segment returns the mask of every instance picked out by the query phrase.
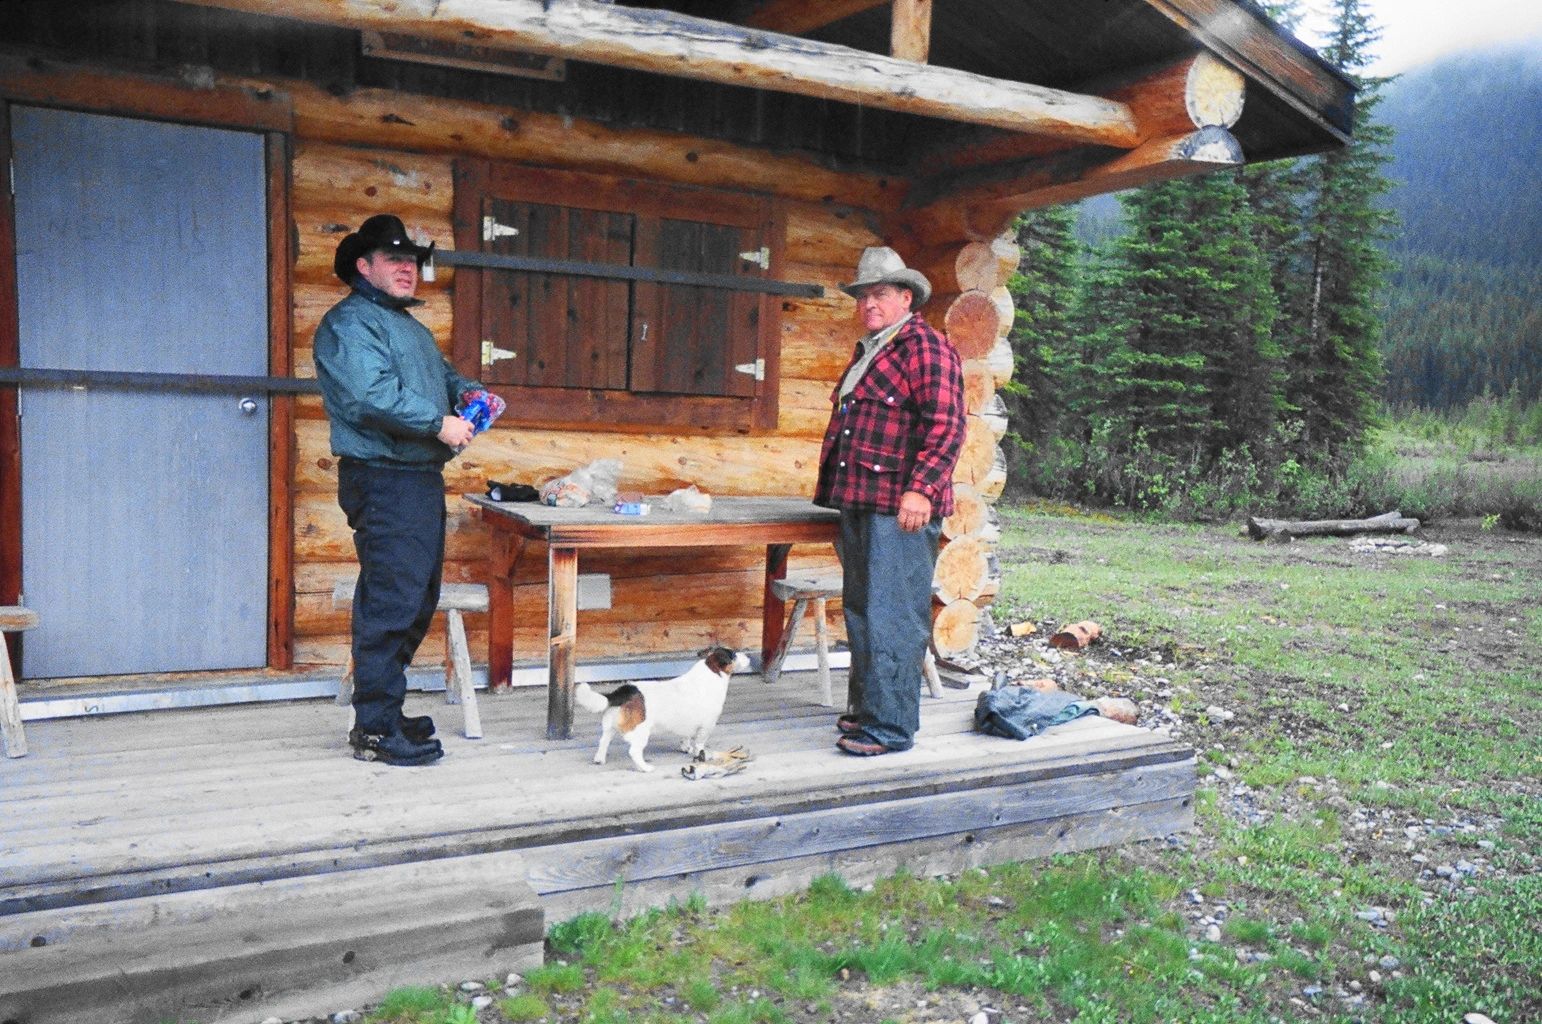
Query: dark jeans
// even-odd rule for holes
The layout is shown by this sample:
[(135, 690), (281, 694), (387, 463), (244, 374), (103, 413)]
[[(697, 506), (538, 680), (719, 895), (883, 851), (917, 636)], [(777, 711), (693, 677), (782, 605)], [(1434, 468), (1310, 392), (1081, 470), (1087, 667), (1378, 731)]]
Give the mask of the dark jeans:
[(842, 510), (838, 548), (843, 568), (843, 608), (851, 654), (847, 706), (869, 736), (894, 750), (910, 749), (918, 730), (922, 664), (931, 631), (932, 586), (942, 521), (935, 519), (919, 532), (907, 533), (900, 529), (897, 516)]
[(338, 499), (353, 533), (360, 569), (352, 613), (352, 651), (354, 662), (354, 705), (357, 728), (366, 733), (387, 734), (397, 730), (406, 689), (406, 670), (430, 626), (439, 598), (444, 548), (446, 516), (442, 474), (436, 470), (381, 468), (345, 458), (339, 465)]

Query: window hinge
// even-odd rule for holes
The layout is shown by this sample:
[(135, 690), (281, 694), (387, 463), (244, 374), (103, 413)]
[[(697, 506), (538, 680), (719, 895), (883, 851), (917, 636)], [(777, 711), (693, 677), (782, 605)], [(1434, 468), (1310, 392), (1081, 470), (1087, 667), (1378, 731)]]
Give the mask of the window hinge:
[(517, 352), (496, 347), (493, 341), (485, 339), (481, 341), (481, 366), (491, 366), (498, 361), (516, 358)]
[(519, 235), (519, 228), (499, 223), (492, 215), (482, 217), (482, 238), (484, 242), (491, 242), (502, 237), (512, 237)]
[(769, 247), (763, 246), (757, 250), (739, 253), (739, 258), (744, 261), (754, 263), (764, 270), (769, 270), (771, 259)]
[(756, 381), (763, 381), (765, 378), (765, 362), (764, 358), (757, 358), (754, 362), (734, 365), (737, 372), (753, 376)]

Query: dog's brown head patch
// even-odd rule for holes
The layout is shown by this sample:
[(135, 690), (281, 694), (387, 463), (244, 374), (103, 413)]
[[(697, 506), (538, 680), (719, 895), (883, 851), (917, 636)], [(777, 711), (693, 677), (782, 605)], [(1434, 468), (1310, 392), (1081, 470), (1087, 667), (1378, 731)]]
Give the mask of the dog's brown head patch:
[(729, 675), (733, 672), (738, 655), (736, 651), (722, 646), (718, 646), (703, 651), (701, 655), (707, 666), (713, 671), (721, 675)]

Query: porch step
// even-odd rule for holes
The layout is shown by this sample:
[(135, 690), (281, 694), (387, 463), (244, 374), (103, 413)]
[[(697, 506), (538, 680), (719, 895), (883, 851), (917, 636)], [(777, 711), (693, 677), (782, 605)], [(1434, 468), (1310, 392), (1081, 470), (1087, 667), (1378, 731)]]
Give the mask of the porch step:
[(545, 917), (518, 854), (503, 852), (327, 873), (56, 909), (0, 917), (0, 1020), (44, 1024), (160, 1024), (167, 1021), (231, 1024), (318, 1015), (361, 1005), (394, 987), (487, 979), (542, 963)]

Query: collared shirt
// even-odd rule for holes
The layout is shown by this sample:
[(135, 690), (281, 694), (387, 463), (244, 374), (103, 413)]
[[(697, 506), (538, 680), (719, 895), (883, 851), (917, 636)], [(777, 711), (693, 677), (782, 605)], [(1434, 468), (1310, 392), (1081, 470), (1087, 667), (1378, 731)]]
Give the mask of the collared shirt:
[(843, 378), (839, 390), (839, 397), (843, 399), (850, 395), (857, 383), (865, 373), (881, 347), (891, 341), (913, 314), (908, 314), (903, 318), (889, 326), (864, 336), (858, 343), (858, 351)]
[[(889, 342), (875, 347), (869, 366), (844, 398), (839, 386), (832, 392), (833, 412), (824, 438), (814, 502), (825, 507), (897, 514), (902, 493), (913, 490), (930, 499), (936, 518), (953, 514), (952, 475), (965, 437), (965, 415), (961, 363), (954, 347), (917, 314), (905, 322)], [(857, 352), (852, 361), (853, 367), (863, 353)]]

